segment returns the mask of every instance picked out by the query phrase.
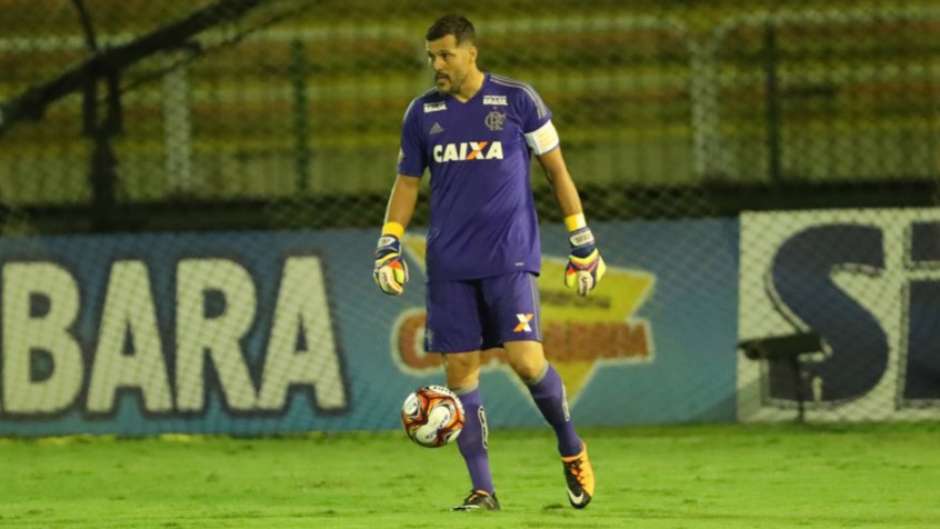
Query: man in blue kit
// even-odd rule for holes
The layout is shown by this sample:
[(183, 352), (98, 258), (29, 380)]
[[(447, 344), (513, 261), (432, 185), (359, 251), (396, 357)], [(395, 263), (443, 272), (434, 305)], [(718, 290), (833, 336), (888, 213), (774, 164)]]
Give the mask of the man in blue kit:
[(375, 255), (374, 279), (385, 294), (400, 295), (409, 276), (401, 252), (401, 239), (414, 211), (421, 177), (426, 167), (430, 169), (431, 220), (427, 239), (426, 267), (428, 276), (426, 351), (444, 354), (448, 386), (459, 395), (468, 417), (457, 444), (471, 476), (472, 491), (455, 510), (499, 510), (488, 459), (486, 421), (479, 388), (480, 350), (503, 347), (511, 367), (527, 385), (538, 408), (556, 433), (570, 502), (575, 508), (585, 508), (595, 494), (595, 478), (586, 447), (573, 428), (562, 382), (556, 370), (546, 361), (542, 345), (536, 277), (540, 271), (540, 240), (529, 171), (531, 154), (537, 155), (565, 218), (571, 250), (564, 282), (586, 296), (604, 275), (605, 266), (585, 221), (579, 196), (565, 165), (549, 109), (530, 85), (478, 69), (474, 26), (463, 16), (449, 15), (438, 19), (426, 32), (426, 47), (436, 86), (411, 102), (404, 114), (397, 177), (390, 196), (382, 232)]

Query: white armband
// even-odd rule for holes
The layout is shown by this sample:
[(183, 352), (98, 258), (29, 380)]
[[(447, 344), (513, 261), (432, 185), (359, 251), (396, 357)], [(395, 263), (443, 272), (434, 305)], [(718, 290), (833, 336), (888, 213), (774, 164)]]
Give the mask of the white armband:
[(560, 140), (557, 131), (550, 120), (533, 132), (525, 133), (526, 142), (536, 155), (545, 154), (558, 146)]

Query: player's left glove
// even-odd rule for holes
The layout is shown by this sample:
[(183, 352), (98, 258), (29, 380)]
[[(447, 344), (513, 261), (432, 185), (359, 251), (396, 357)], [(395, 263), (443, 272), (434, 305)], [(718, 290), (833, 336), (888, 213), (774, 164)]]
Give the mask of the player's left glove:
[(568, 262), (565, 273), (565, 285), (569, 288), (577, 288), (579, 295), (585, 296), (593, 289), (602, 278), (606, 271), (606, 265), (595, 245), (595, 239), (590, 229), (584, 226), (569, 233), (569, 241), (571, 248)]
[(404, 290), (404, 284), (409, 280), (407, 265), (402, 256), (400, 240), (393, 235), (386, 234), (380, 237), (375, 253), (373, 276), (375, 282), (385, 294), (400, 296)]

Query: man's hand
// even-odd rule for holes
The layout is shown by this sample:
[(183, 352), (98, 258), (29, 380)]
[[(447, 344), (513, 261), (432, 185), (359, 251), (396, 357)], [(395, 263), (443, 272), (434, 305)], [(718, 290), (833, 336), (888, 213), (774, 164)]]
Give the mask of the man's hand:
[(569, 233), (569, 242), (571, 246), (571, 250), (565, 273), (565, 285), (569, 288), (576, 287), (579, 295), (585, 296), (593, 289), (602, 278), (606, 270), (606, 265), (595, 245), (595, 240), (589, 228), (583, 227)]
[(373, 279), (383, 292), (390, 295), (401, 295), (404, 290), (404, 284), (409, 280), (407, 265), (401, 254), (401, 245), (399, 239), (392, 235), (384, 235), (379, 239), (375, 254)]

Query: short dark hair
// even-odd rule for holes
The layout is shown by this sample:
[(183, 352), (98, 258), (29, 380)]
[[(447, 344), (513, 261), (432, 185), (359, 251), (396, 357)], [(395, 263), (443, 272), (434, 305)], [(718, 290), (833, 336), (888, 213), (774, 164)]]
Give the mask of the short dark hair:
[(466, 17), (454, 14), (449, 14), (438, 19), (429, 27), (424, 38), (428, 41), (438, 40), (448, 35), (454, 35), (458, 45), (467, 42), (475, 45), (476, 39), (476, 35), (474, 26)]

